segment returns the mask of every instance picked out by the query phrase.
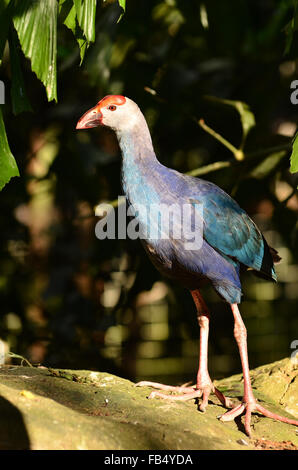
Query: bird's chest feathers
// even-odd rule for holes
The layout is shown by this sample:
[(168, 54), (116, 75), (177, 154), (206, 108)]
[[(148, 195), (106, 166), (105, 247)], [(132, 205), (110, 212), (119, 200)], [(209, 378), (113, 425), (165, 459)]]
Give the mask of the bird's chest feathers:
[(160, 198), (155, 189), (153, 182), (151, 181), (150, 174), (153, 171), (150, 165), (142, 164), (133, 160), (128, 161), (124, 161), (122, 169), (122, 183), (123, 189), (128, 201), (129, 205), (143, 205), (149, 208), (150, 204), (158, 203)]
[(122, 180), (123, 188), (127, 198), (129, 215), (134, 219), (131, 223), (130, 228), (138, 227), (139, 238), (144, 241), (148, 249), (152, 249), (164, 253), (164, 256), (169, 256), (172, 249), (171, 243), (169, 237), (165, 236), (167, 227), (164, 227), (165, 219), (161, 216), (164, 206), (166, 209), (166, 196), (167, 192), (165, 183), (161, 185), (160, 165), (155, 158), (145, 157), (139, 159), (137, 155), (125, 154), (123, 159), (122, 176)]

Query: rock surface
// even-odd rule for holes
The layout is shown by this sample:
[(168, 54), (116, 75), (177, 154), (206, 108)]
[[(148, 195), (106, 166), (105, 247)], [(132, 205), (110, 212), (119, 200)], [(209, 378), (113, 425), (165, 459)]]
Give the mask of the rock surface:
[[(211, 396), (211, 401), (205, 413), (200, 413), (194, 400), (187, 402), (171, 402), (159, 399), (147, 400), (150, 389), (137, 387), (131, 382), (104, 372), (56, 370), (39, 367), (4, 366), (0, 367), (0, 449), (49, 449), (53, 450), (74, 449), (136, 450), (141, 449), (155, 450), (210, 449), (250, 450), (259, 449), (298, 449), (298, 428), (254, 414), (252, 421), (253, 436), (250, 440), (244, 433), (241, 418), (234, 422), (222, 423), (216, 418), (225, 411), (215, 397)], [(289, 358), (261, 367), (251, 372), (252, 382), (256, 397), (268, 408), (286, 416), (298, 418), (298, 368)], [(215, 384), (227, 395), (237, 400), (241, 399), (243, 387), (241, 375), (236, 375)]]

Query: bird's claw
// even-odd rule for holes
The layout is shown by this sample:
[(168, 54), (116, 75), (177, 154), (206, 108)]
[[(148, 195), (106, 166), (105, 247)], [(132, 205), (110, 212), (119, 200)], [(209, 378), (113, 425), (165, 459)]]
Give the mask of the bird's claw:
[(215, 388), (211, 381), (203, 385), (199, 384), (190, 386), (189, 385), (177, 386), (171, 386), (158, 383), (154, 382), (143, 381), (136, 384), (136, 386), (147, 386), (151, 387), (167, 392), (174, 392), (178, 394), (172, 395), (158, 391), (154, 391), (149, 394), (148, 399), (156, 398), (156, 397), (173, 401), (185, 401), (198, 398), (203, 398), (199, 405), (199, 409), (201, 412), (205, 412), (208, 405), (209, 395), (214, 392), (221, 402), (225, 407), (230, 408), (233, 406), (231, 401), (222, 394), (219, 390)]
[(168, 392), (172, 392), (179, 393), (179, 395), (171, 395), (157, 391), (151, 392), (147, 399), (151, 399), (157, 397), (166, 399), (174, 401), (177, 400), (186, 400), (194, 398), (201, 396), (200, 390), (196, 390), (195, 386), (181, 385), (183, 386), (173, 386), (165, 385), (160, 383), (145, 381), (137, 382), (136, 386), (146, 386), (151, 387)]
[(171, 395), (157, 391), (156, 391), (151, 392), (147, 399), (150, 399), (158, 397), (164, 399), (166, 399), (172, 401), (185, 401), (201, 397), (202, 393), (200, 390), (195, 390), (191, 392), (185, 392), (178, 395)]
[(260, 413), (265, 416), (270, 418), (290, 424), (298, 426), (298, 421), (288, 418), (281, 416), (271, 412), (263, 407), (255, 400), (247, 402), (243, 400), (242, 403), (233, 408), (225, 413), (218, 418), (224, 422), (231, 421), (245, 412), (245, 421), (244, 426), (246, 434), (251, 438), (251, 418), (252, 412)]

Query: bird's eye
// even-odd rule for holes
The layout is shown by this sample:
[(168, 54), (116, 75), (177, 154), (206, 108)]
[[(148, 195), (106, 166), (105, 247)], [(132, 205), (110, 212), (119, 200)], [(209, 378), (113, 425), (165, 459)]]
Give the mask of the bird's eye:
[(110, 105), (108, 108), (109, 110), (114, 111), (116, 110), (116, 106), (114, 105)]

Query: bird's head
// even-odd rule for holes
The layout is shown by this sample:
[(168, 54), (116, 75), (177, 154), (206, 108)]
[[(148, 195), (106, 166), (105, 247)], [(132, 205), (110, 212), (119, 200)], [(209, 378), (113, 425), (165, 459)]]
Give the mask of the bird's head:
[(138, 119), (142, 114), (137, 105), (129, 98), (119, 95), (108, 95), (99, 101), (95, 106), (84, 113), (77, 123), (76, 129), (87, 129), (103, 125), (111, 128), (117, 132), (123, 131), (127, 129), (133, 128)]

